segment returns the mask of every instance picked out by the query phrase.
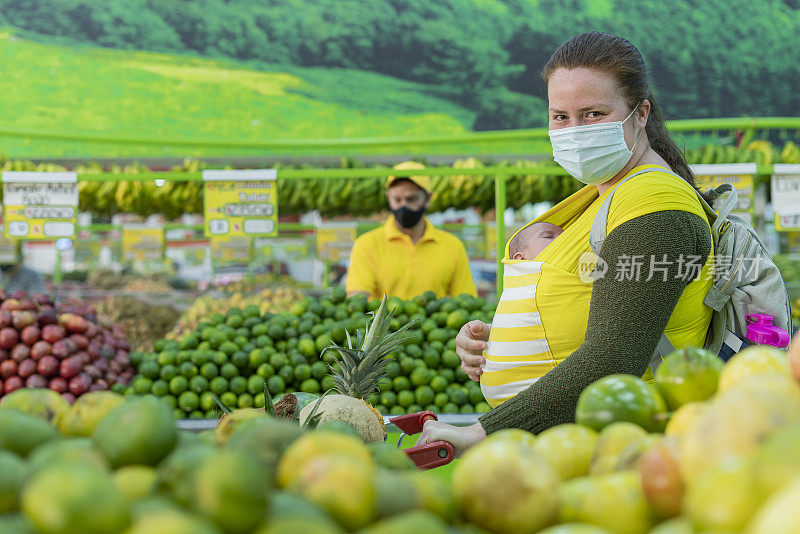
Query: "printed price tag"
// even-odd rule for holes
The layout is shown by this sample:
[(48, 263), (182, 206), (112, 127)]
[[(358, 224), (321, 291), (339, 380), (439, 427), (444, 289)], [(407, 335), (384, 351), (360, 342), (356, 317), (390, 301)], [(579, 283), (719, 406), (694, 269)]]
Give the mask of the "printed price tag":
[(352, 248), (356, 237), (356, 226), (337, 226), (333, 227), (318, 228), (316, 231), (317, 245), (317, 251), (320, 258), (325, 260), (336, 261), (349, 257)]
[(210, 237), (237, 236), (260, 237), (268, 237), (277, 235), (277, 223), (278, 203), (276, 182), (277, 174), (276, 169), (256, 169), (252, 170), (203, 170), (203, 179), (205, 183), (204, 196), (205, 234)]
[(164, 238), (164, 232), (162, 227), (124, 226), (122, 233), (122, 246), (123, 258), (128, 261), (160, 261), (163, 257), (165, 239)]
[(223, 265), (233, 263), (249, 263), (252, 258), (252, 238), (244, 236), (213, 236), (209, 239), (213, 263), (219, 265)]
[(779, 231), (787, 231), (800, 230), (800, 165), (776, 164), (771, 179), (771, 196), (773, 208), (775, 215), (775, 228)]
[(4, 234), (7, 239), (51, 239), (63, 237), (74, 237), (77, 218), (78, 195), (77, 174), (73, 172), (26, 172), (4, 171), (2, 175), (3, 187), (3, 198)]

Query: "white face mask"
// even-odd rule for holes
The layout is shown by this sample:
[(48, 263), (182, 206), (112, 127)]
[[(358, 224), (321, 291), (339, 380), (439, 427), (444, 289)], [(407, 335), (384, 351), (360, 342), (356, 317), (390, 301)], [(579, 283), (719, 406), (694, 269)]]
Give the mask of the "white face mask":
[(629, 149), (625, 141), (623, 125), (634, 113), (638, 107), (638, 103), (625, 120), (564, 128), (548, 131), (552, 146), (554, 160), (576, 179), (588, 185), (596, 185), (606, 182), (619, 172), (630, 160), (638, 138), (637, 134), (633, 148)]

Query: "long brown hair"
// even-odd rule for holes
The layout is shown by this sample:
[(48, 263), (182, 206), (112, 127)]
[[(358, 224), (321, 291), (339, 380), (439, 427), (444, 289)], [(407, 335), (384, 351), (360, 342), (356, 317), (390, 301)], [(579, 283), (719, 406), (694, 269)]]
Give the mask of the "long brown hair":
[(574, 36), (562, 44), (553, 54), (541, 72), (546, 83), (554, 71), (559, 68), (573, 69), (583, 67), (595, 69), (612, 75), (622, 89), (625, 98), (630, 110), (644, 99), (650, 101), (651, 108), (645, 129), (650, 145), (670, 166), (674, 171), (695, 188), (694, 176), (681, 151), (668, 134), (661, 111), (647, 82), (647, 71), (643, 58), (635, 46), (622, 37), (600, 32), (588, 32)]

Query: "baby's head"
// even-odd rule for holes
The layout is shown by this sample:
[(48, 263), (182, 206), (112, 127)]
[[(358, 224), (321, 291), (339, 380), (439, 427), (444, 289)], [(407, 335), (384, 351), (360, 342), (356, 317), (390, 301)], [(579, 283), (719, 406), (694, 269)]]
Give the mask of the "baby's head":
[(538, 222), (530, 225), (519, 231), (514, 237), (509, 244), (509, 255), (510, 259), (519, 260), (532, 260), (563, 231), (560, 227), (548, 222)]

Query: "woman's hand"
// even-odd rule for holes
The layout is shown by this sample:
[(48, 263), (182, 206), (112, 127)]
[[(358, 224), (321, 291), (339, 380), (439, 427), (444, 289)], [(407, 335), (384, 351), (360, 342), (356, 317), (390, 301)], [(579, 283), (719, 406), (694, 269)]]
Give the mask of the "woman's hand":
[(429, 420), (423, 425), (423, 430), (416, 443), (417, 446), (422, 445), (441, 440), (446, 441), (452, 444), (455, 450), (455, 457), (459, 457), (470, 447), (478, 443), (486, 437), (485, 431), (479, 422), (467, 427), (458, 427), (433, 420)]
[(491, 325), (478, 320), (474, 320), (464, 324), (456, 337), (456, 351), (462, 362), (461, 369), (474, 381), (479, 381), (482, 371), (480, 368), (486, 361), (483, 356), (483, 352), (487, 346)]

